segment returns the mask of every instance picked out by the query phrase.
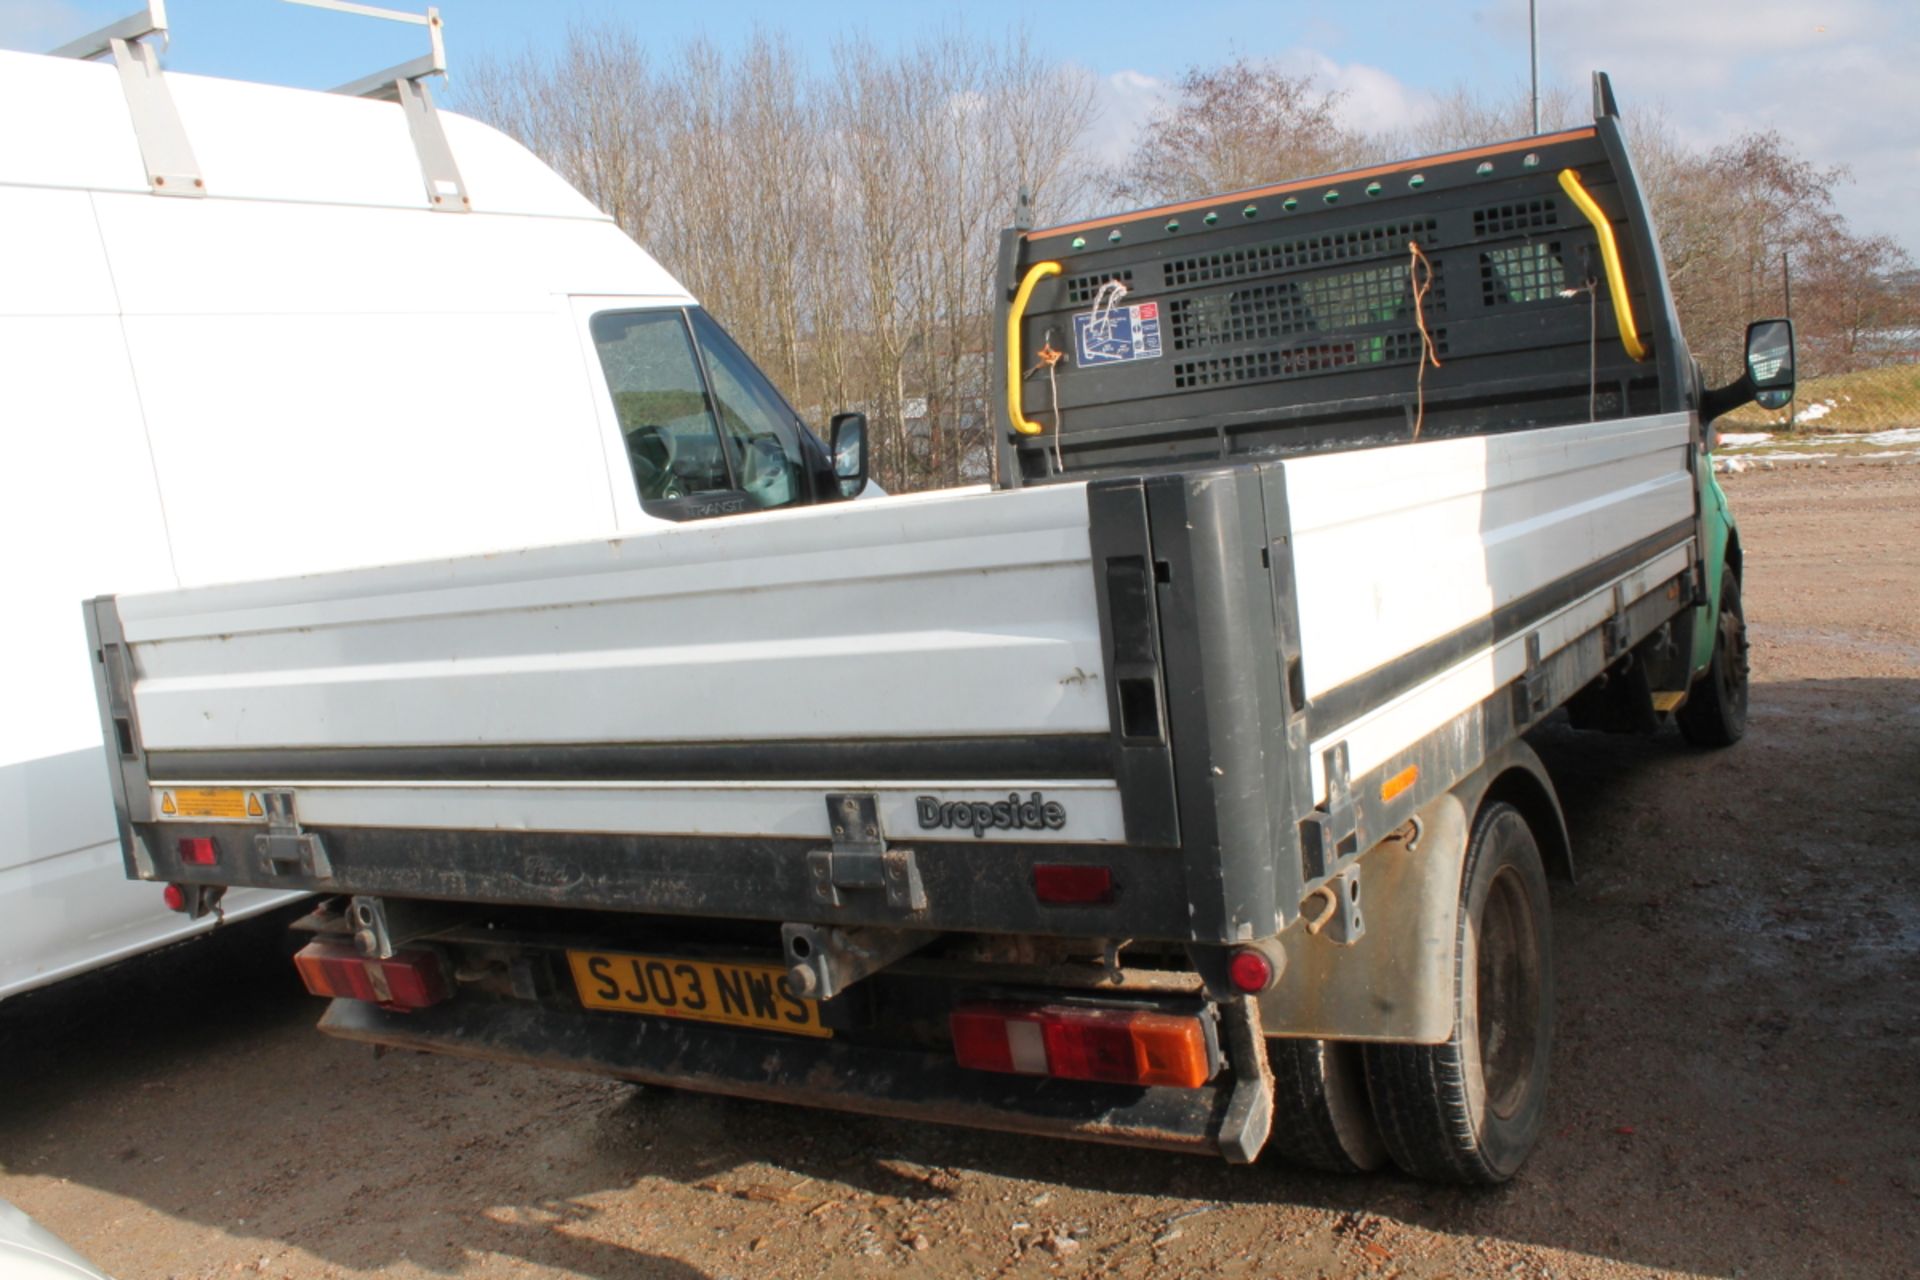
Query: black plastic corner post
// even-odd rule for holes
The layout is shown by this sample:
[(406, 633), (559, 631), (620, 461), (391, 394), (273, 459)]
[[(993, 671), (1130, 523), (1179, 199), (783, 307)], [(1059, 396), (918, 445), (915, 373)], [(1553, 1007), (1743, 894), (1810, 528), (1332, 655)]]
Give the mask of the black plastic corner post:
[(1595, 70), (1592, 76), (1593, 107), (1595, 121), (1617, 117), (1619, 112), (1608, 74), (1603, 71)]

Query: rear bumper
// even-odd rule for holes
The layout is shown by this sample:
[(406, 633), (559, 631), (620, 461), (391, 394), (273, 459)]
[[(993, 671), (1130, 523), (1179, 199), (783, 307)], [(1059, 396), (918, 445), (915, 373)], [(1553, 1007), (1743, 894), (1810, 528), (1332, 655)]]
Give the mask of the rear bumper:
[(942, 1055), (760, 1033), (621, 1014), (598, 1014), (524, 1002), (457, 999), (430, 1009), (400, 1014), (358, 1001), (334, 1000), (319, 1029), (342, 1040), (591, 1073), (649, 1084), (911, 1120), (1225, 1157), (1235, 1163), (1251, 1162), (1267, 1138), (1272, 1116), (1272, 1088), (1251, 1000), (1221, 1008), (1230, 1069), (1209, 1086), (1200, 1089), (1112, 1086), (968, 1070)]

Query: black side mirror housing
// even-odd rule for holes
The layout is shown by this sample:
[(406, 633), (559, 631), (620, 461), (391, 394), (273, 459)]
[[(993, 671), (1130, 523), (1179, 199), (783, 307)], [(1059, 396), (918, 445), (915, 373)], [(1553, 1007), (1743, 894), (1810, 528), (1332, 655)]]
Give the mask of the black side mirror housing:
[(1785, 407), (1792, 399), (1795, 386), (1795, 352), (1792, 322), (1788, 319), (1775, 319), (1755, 322), (1748, 327), (1746, 343), (1747, 378), (1752, 384), (1755, 402), (1764, 409), (1775, 410)]
[(1795, 390), (1795, 345), (1792, 320), (1781, 318), (1753, 322), (1748, 327), (1746, 341), (1746, 370), (1738, 380), (1724, 387), (1705, 391), (1701, 396), (1700, 417), (1703, 425), (1750, 402), (1768, 410), (1777, 410), (1789, 405)]
[(830, 435), (833, 470), (840, 497), (846, 499), (855, 497), (866, 487), (869, 473), (869, 446), (866, 415), (858, 412), (845, 412), (832, 417)]

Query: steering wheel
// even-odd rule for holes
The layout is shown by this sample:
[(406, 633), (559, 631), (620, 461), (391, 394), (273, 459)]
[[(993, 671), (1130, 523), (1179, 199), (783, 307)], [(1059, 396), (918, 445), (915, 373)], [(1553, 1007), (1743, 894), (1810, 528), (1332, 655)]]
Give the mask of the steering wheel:
[(673, 436), (656, 426), (643, 426), (627, 434), (625, 439), (626, 449), (641, 497), (645, 500), (670, 499), (685, 496), (683, 480), (673, 467), (674, 453)]

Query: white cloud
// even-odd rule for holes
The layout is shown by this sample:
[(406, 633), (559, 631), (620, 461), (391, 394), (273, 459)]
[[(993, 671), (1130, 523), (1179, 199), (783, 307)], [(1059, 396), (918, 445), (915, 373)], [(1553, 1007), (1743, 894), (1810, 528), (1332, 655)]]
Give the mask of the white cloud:
[(1313, 74), (1317, 85), (1341, 94), (1335, 117), (1346, 127), (1375, 133), (1408, 126), (1426, 117), (1436, 106), (1432, 93), (1413, 88), (1382, 68), (1362, 63), (1342, 63), (1316, 50), (1301, 48), (1282, 54), (1278, 60), (1288, 71)]
[[(1890, 234), (1920, 258), (1920, 79), (1913, 69), (1920, 56), (1920, 7), (1905, 0), (1555, 0), (1542, 6), (1542, 78), (1580, 85), (1593, 68), (1608, 70), (1626, 116), (1658, 107), (1677, 136), (1695, 147), (1712, 147), (1753, 131), (1777, 130), (1805, 159), (1821, 167), (1845, 164), (1853, 178), (1832, 193), (1856, 232)], [(1525, 0), (1503, 0), (1476, 13), (1476, 22), (1525, 47)]]
[(1170, 97), (1172, 88), (1167, 82), (1135, 70), (1122, 70), (1097, 78), (1093, 116), (1082, 142), (1099, 165), (1118, 166), (1124, 162), (1140, 129)]
[[(1920, 259), (1920, 55), (1920, 4), (1901, 0), (1540, 0), (1542, 88), (1569, 88), (1584, 109), (1589, 73), (1608, 70), (1628, 121), (1657, 113), (1676, 137), (1696, 148), (1709, 149), (1751, 132), (1777, 130), (1803, 158), (1820, 167), (1846, 166), (1852, 178), (1832, 191), (1836, 205), (1858, 234), (1889, 234)], [(1376, 131), (1418, 124), (1436, 110), (1443, 92), (1463, 80), (1496, 94), (1525, 89), (1526, 0), (1498, 0), (1474, 11), (1463, 38), (1433, 45), (1417, 79), (1373, 63), (1341, 60), (1315, 46), (1294, 47), (1275, 59), (1290, 70), (1312, 72), (1323, 86), (1344, 92), (1339, 115), (1348, 126)], [(1123, 160), (1132, 129), (1167, 96), (1169, 85), (1130, 70), (1101, 81), (1106, 115), (1094, 138), (1108, 162)]]

